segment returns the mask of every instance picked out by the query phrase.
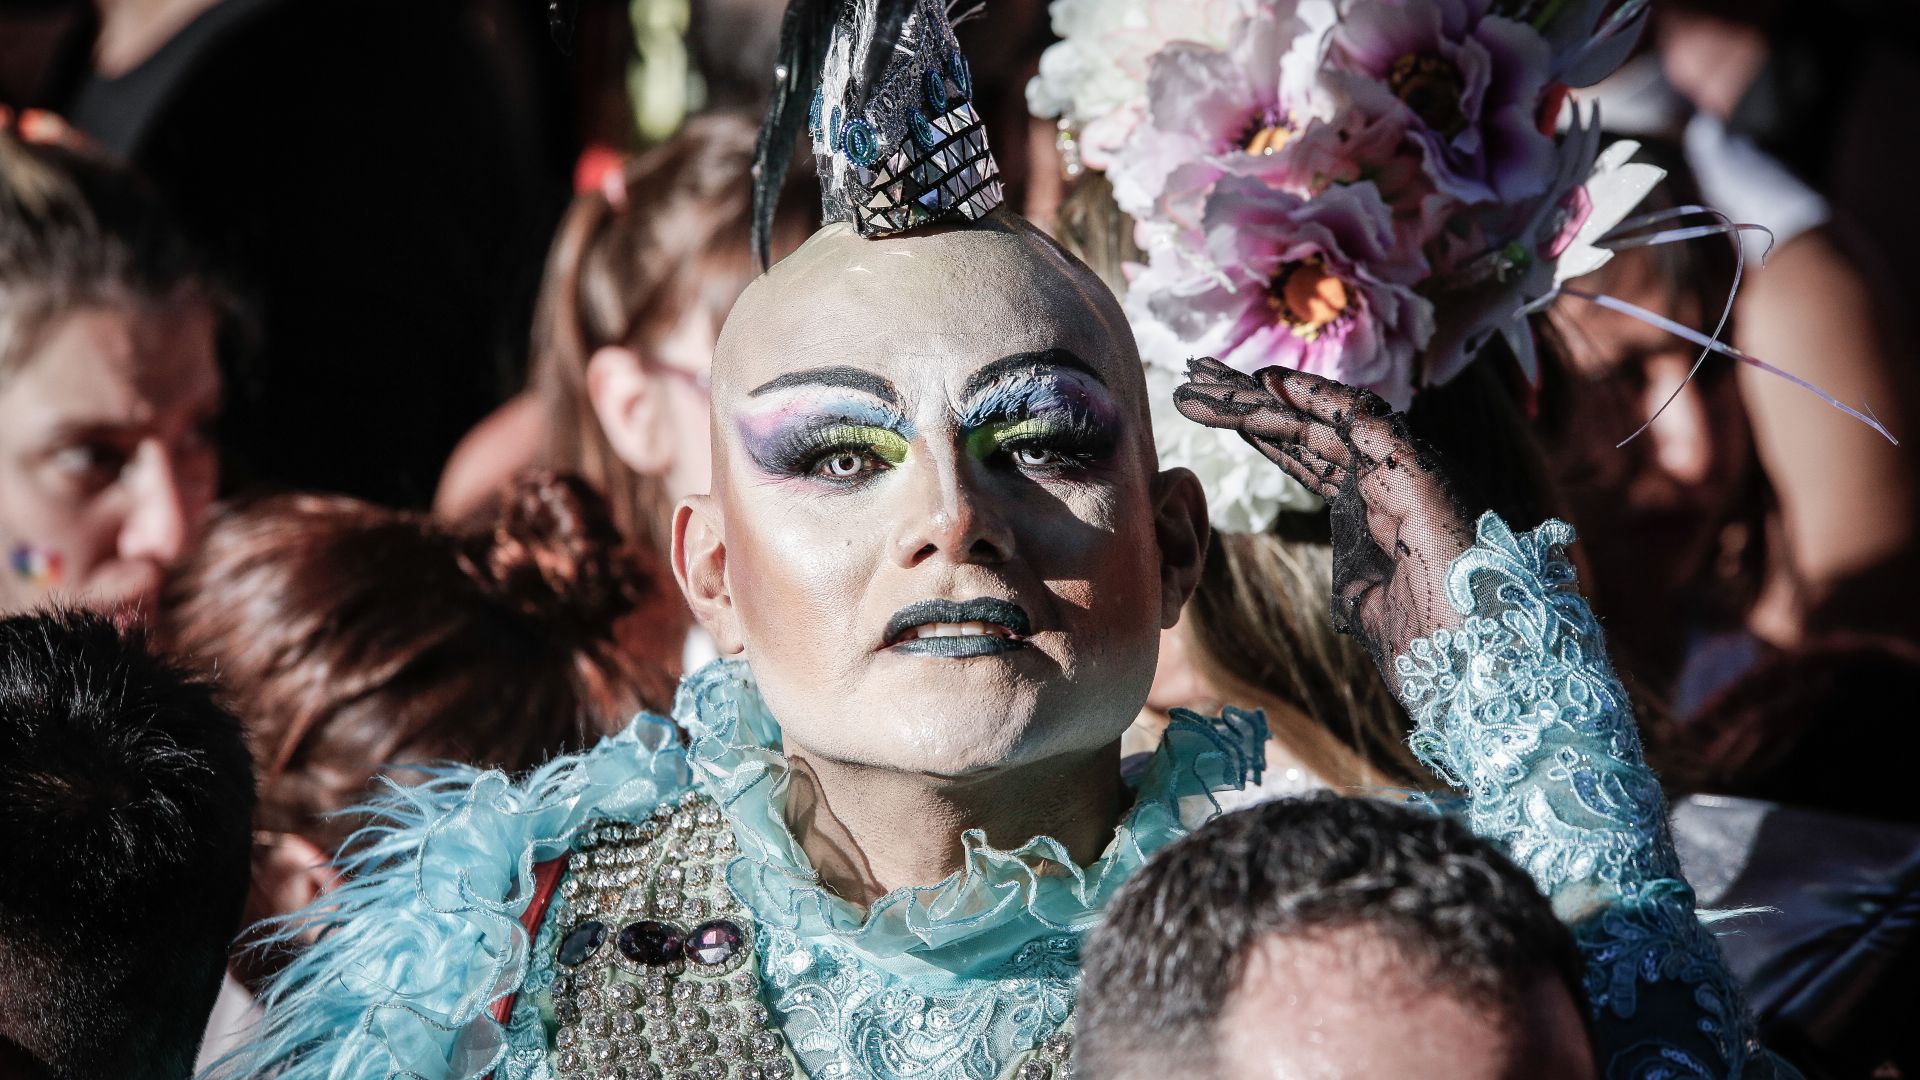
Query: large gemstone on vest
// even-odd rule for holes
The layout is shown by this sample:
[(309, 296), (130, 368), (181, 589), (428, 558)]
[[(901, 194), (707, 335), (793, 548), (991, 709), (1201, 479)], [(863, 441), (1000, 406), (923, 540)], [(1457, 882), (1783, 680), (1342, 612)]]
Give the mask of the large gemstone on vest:
[(682, 957), (684, 940), (678, 928), (666, 923), (649, 920), (643, 920), (629, 924), (620, 930), (615, 943), (622, 954), (632, 961), (649, 966), (662, 966), (678, 960)]
[(705, 966), (714, 966), (724, 964), (738, 954), (745, 942), (745, 935), (739, 926), (730, 921), (722, 919), (705, 922), (696, 927), (686, 940), (685, 952), (688, 959)]
[(560, 944), (556, 958), (562, 966), (576, 967), (593, 955), (605, 940), (608, 930), (600, 921), (590, 920), (579, 925), (567, 934)]

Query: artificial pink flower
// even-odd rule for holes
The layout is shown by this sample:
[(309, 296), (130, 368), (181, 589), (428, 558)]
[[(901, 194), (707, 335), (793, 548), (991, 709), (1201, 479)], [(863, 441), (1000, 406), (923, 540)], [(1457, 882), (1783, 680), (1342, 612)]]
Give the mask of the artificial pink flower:
[(1537, 195), (1552, 181), (1555, 163), (1553, 138), (1538, 129), (1536, 114), (1548, 81), (1549, 49), (1544, 39), (1528, 25), (1489, 13), (1489, 0), (1356, 0), (1342, 14), (1329, 42), (1327, 78), (1360, 107), (1376, 115), (1400, 113), (1424, 152), (1427, 169), (1438, 192), (1465, 203), (1514, 202)]
[[(1270, 185), (1308, 194), (1313, 178), (1290, 168), (1289, 146), (1328, 105), (1316, 96), (1319, 64), (1318, 35), (1296, 12), (1292, 0), (1279, 0), (1236, 24), (1226, 48), (1175, 40), (1149, 58), (1144, 120), (1111, 159), (1107, 171), (1119, 207), (1140, 219), (1157, 213), (1169, 176), (1179, 167), (1206, 166), (1217, 176), (1229, 171), (1257, 173)], [(1182, 190), (1203, 192), (1211, 183), (1189, 179)]]
[(1104, 171), (1141, 122), (1149, 57), (1173, 40), (1225, 46), (1232, 26), (1264, 0), (1053, 0), (1048, 6), (1053, 32), (1060, 39), (1041, 54), (1038, 74), (1027, 86), (1028, 107), (1036, 117), (1058, 117), (1078, 133), (1077, 148), (1085, 167)]
[(1432, 306), (1410, 287), (1425, 271), (1397, 248), (1392, 213), (1371, 183), (1334, 186), (1309, 199), (1247, 177), (1221, 178), (1208, 197), (1203, 220), (1204, 252), (1168, 242), (1149, 252), (1149, 264), (1134, 277), (1127, 296), (1130, 317), (1155, 320), (1197, 352), (1208, 353), (1245, 372), (1279, 364), (1375, 390), (1398, 408), (1411, 402), (1417, 357), (1434, 331)]

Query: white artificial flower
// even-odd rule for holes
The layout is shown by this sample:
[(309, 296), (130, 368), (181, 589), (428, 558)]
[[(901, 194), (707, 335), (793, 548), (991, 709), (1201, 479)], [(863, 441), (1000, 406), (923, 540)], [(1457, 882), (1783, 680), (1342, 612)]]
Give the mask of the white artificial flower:
[(1578, 190), (1581, 194), (1561, 228), (1574, 230), (1556, 257), (1554, 286), (1601, 269), (1612, 257), (1613, 252), (1595, 243), (1631, 214), (1666, 174), (1658, 166), (1630, 160), (1640, 147), (1637, 142), (1622, 139), (1608, 146), (1594, 161), (1589, 175)]
[(1195, 473), (1205, 491), (1212, 525), (1221, 532), (1254, 533), (1268, 531), (1282, 511), (1313, 512), (1323, 508), (1323, 502), (1244, 441), (1236, 432), (1201, 426), (1178, 413), (1172, 394), (1185, 380), (1183, 359), (1178, 366), (1149, 362), (1145, 366), (1154, 439), (1161, 469), (1183, 467)]
[(1054, 33), (1061, 39), (1042, 53), (1038, 75), (1026, 87), (1030, 112), (1041, 118), (1061, 118), (1080, 133), (1081, 154), (1087, 167), (1102, 169), (1143, 117), (1150, 57), (1170, 42), (1179, 41), (1219, 47), (1227, 44), (1233, 26), (1256, 7), (1256, 0), (1055, 0), (1048, 6)]

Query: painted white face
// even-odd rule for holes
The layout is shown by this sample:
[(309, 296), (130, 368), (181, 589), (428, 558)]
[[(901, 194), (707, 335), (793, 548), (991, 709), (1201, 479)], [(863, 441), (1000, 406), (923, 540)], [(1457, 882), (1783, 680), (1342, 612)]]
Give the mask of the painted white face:
[(215, 317), (204, 305), (193, 303), (166, 308), (86, 308), (67, 313), (46, 329), (36, 348), (0, 386), (0, 586), (0, 614), (56, 599), (102, 605), (143, 601), (154, 591), (164, 570), (191, 549), (215, 493), (218, 465), (208, 432), (220, 404), (220, 380), (215, 351)]
[[(743, 651), (789, 743), (829, 760), (959, 778), (1113, 743), (1146, 697), (1162, 626), (1171, 625), (1193, 584), (1204, 539), (1204, 505), (1190, 474), (1155, 472), (1138, 358), (1118, 308), (1097, 279), (1016, 218), (992, 226), (874, 241), (831, 226), (748, 290), (729, 317), (715, 362), (715, 494), (682, 513), (675, 554), (694, 607), (726, 651)], [(687, 541), (688, 514), (707, 517), (722, 539), (706, 560)]]

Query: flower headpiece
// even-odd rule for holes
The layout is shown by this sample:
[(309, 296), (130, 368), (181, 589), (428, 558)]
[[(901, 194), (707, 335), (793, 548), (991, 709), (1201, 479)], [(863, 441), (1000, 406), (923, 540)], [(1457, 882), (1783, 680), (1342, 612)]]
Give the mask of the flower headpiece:
[(863, 236), (889, 235), (943, 220), (976, 220), (1003, 203), (1002, 183), (974, 104), (970, 68), (958, 45), (944, 0), (792, 0), (785, 16), (773, 106), (762, 130), (756, 169), (755, 247), (764, 263), (774, 200), (791, 151), (804, 126), (820, 172), (824, 221), (852, 221)]
[[(1103, 170), (1119, 207), (1132, 216), (1145, 265), (1130, 267), (1125, 302), (1152, 384), (1175, 382), (1188, 357), (1206, 353), (1246, 372), (1284, 365), (1373, 390), (1403, 409), (1421, 388), (1452, 380), (1498, 334), (1530, 380), (1538, 371), (1528, 316), (1565, 294), (1640, 318), (1702, 347), (1793, 380), (1891, 439), (1873, 416), (1718, 340), (1733, 299), (1710, 336), (1619, 300), (1567, 286), (1627, 248), (1760, 230), (1698, 205), (1628, 217), (1664, 173), (1631, 160), (1637, 145), (1621, 141), (1602, 151), (1597, 112), (1566, 107), (1569, 89), (1598, 83), (1625, 62), (1647, 18), (1650, 0), (1052, 0), (1053, 27), (1063, 40), (1046, 51), (1027, 95), (1034, 114), (1059, 119), (1066, 171)], [(1154, 416), (1162, 459), (1208, 476), (1216, 526), (1237, 532), (1265, 529), (1279, 511), (1317, 502), (1293, 484), (1275, 485), (1257, 454), (1231, 432), (1196, 432), (1169, 408)]]
[[(1630, 161), (1635, 145), (1618, 143), (1602, 154), (1596, 116), (1566, 105), (1568, 88), (1593, 85), (1625, 61), (1648, 15), (1646, 0), (1056, 0), (1050, 10), (1061, 41), (1047, 50), (1027, 95), (1036, 115), (1059, 117), (1066, 171), (1103, 170), (1146, 258), (1130, 270), (1125, 305), (1149, 369), (1181, 370), (1190, 355), (1209, 354), (1244, 372), (1281, 364), (1370, 389), (1403, 409), (1421, 388), (1448, 382), (1499, 334), (1530, 379), (1538, 373), (1527, 317), (1560, 294), (1566, 280), (1599, 269), (1617, 249), (1748, 229), (1698, 206), (1679, 213), (1716, 217), (1714, 224), (1664, 228), (1677, 214), (1627, 217), (1664, 173)], [(1208, 475), (1253, 476), (1258, 455), (1229, 432), (1195, 436), (1170, 411), (1155, 435), (1165, 459)], [(1220, 528), (1263, 529), (1279, 510), (1313, 502), (1304, 491), (1260, 491), (1229, 484), (1210, 493)], [(1757, 364), (1711, 337), (1678, 327), (1694, 343)]]

